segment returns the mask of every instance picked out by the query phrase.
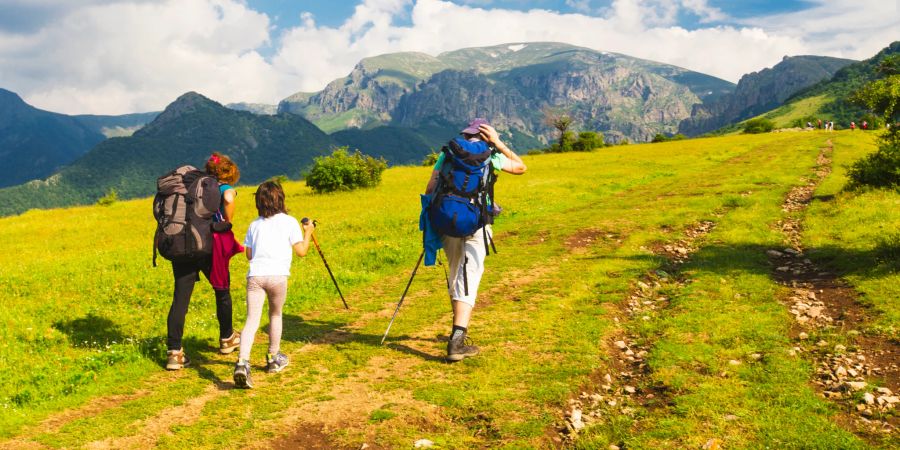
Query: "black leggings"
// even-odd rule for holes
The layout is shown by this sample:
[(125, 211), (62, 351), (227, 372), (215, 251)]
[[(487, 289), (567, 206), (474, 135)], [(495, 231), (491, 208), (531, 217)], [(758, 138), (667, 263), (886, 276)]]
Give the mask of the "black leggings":
[[(168, 331), (167, 340), (167, 349), (172, 350), (178, 350), (182, 348), (182, 338), (184, 329), (185, 319), (195, 282), (199, 280), (200, 271), (209, 279), (211, 264), (211, 258), (206, 258), (198, 261), (188, 262), (173, 262), (174, 288), (173, 300), (169, 312), (167, 322)], [(219, 324), (219, 338), (224, 339), (229, 337), (233, 334), (232, 311), (232, 302), (229, 288), (221, 290), (215, 290), (216, 306), (216, 314)]]

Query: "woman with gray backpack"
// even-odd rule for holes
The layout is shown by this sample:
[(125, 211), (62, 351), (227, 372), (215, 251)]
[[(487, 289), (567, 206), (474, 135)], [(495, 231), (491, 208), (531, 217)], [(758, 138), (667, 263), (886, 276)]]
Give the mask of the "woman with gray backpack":
[(214, 152), (206, 163), (205, 172), (190, 166), (183, 166), (159, 178), (157, 195), (154, 200), (154, 215), (158, 225), (154, 240), (154, 267), (157, 252), (172, 263), (174, 283), (173, 299), (167, 318), (167, 355), (166, 370), (180, 370), (191, 363), (185, 352), (182, 343), (185, 320), (193, 288), (201, 272), (213, 285), (216, 301), (216, 314), (219, 325), (219, 352), (225, 354), (233, 352), (240, 344), (240, 334), (234, 331), (228, 271), (228, 261), (232, 255), (244, 251), (235, 241), (230, 229), (235, 210), (235, 191), (232, 186), (240, 178), (240, 171), (231, 159)]

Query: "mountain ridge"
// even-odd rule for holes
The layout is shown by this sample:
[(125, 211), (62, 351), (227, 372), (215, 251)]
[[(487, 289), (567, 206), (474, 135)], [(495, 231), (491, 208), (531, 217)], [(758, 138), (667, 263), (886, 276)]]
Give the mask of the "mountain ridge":
[[(303, 115), (328, 132), (351, 128), (365, 129), (383, 125), (413, 127), (430, 122), (434, 113), (426, 106), (413, 106), (415, 94), (438, 84), (458, 95), (442, 96), (439, 91), (425, 97), (434, 102), (452, 104), (460, 99), (459, 94), (473, 90), (488, 93), (491, 98), (452, 107), (453, 114), (441, 117), (449, 123), (463, 123), (482, 113), (477, 105), (493, 101), (504, 103), (485, 107), (497, 128), (529, 137), (531, 142), (546, 143), (555, 131), (544, 123), (541, 111), (547, 108), (571, 109), (574, 113), (577, 127), (605, 132), (614, 139), (648, 140), (658, 131), (676, 131), (679, 119), (689, 116), (691, 106), (733, 91), (734, 85), (726, 81), (671, 65), (560, 43), (538, 42), (534, 43), (516, 43), (452, 50), (435, 56), (410, 52), (381, 55), (361, 60), (349, 75), (332, 81), (322, 91), (297, 93), (279, 102), (279, 111)], [(681, 106), (659, 101), (661, 96), (672, 96)], [(662, 102), (668, 109), (660, 115), (657, 110)], [(629, 90), (634, 83), (643, 87), (640, 91)], [(533, 88), (540, 83), (547, 89), (542, 92)], [(650, 117), (662, 118), (663, 122), (647, 120)], [(422, 111), (425, 115), (411, 116), (415, 111)], [(584, 95), (589, 91), (606, 95)]]

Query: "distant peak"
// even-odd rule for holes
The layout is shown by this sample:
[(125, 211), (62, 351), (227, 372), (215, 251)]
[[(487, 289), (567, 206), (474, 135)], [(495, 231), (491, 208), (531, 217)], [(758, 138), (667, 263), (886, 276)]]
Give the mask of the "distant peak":
[(158, 115), (156, 119), (134, 134), (151, 134), (162, 128), (167, 124), (173, 122), (178, 118), (182, 116), (208, 110), (228, 110), (224, 106), (194, 91), (190, 91), (180, 96), (173, 102), (168, 105), (162, 113)]
[(18, 102), (19, 103), (25, 103), (23, 99), (19, 95), (14, 92), (1, 88), (0, 89), (0, 100), (4, 103)]
[(201, 108), (214, 107), (218, 107), (222, 108), (223, 106), (216, 102), (194, 91), (190, 91), (180, 96), (173, 102), (167, 106), (161, 115), (180, 115), (186, 113), (193, 112)]

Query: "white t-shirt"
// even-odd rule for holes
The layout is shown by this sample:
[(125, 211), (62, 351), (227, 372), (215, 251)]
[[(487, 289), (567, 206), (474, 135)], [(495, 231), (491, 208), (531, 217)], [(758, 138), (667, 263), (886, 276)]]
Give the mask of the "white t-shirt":
[(243, 245), (252, 249), (248, 277), (259, 276), (289, 276), (293, 253), (293, 245), (303, 240), (303, 234), (299, 223), (295, 218), (282, 212), (268, 218), (259, 217), (250, 224)]

